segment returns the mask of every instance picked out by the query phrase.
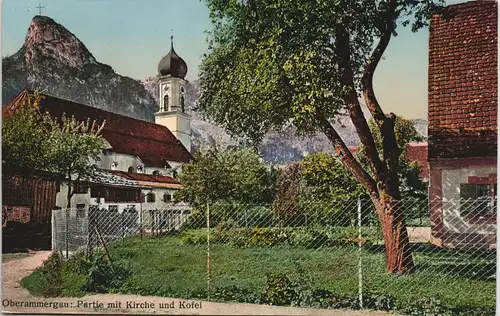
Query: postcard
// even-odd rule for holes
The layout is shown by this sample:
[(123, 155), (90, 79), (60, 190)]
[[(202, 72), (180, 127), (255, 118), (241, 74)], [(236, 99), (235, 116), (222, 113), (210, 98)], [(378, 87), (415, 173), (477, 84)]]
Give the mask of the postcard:
[(52, 314), (303, 315), (495, 315), (496, 306), (498, 70), (498, 5), (496, 1), (465, 1), (203, 0), (5, 0), (2, 4), (2, 305), (3, 313)]

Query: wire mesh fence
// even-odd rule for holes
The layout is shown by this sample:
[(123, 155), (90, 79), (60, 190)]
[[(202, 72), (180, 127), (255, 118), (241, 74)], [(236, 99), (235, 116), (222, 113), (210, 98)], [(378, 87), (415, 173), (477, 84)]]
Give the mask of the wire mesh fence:
[[(311, 297), (302, 293), (324, 296), (317, 307), (373, 307), (377, 305), (406, 304), (422, 298), (434, 299), (462, 306), (494, 306), (496, 274), (496, 199), (454, 200), (434, 200), (408, 199), (377, 207), (369, 200), (358, 199), (337, 201), (291, 201), (262, 205), (220, 202), (193, 207), (177, 206), (165, 210), (116, 212), (95, 208), (80, 210), (59, 210), (53, 212), (53, 250), (69, 255), (80, 250), (87, 253), (105, 250), (113, 261), (123, 264), (134, 271), (120, 290), (133, 293), (254, 302), (279, 300), (300, 306), (308, 303)], [(277, 285), (294, 287), (290, 297), (276, 294), (272, 287)], [(349, 305), (340, 298), (349, 298)]]
[(104, 208), (93, 206), (82, 208), (54, 210), (52, 214), (52, 251), (62, 253), (67, 260), (70, 254), (80, 251), (90, 253), (95, 249), (103, 248), (107, 244), (120, 240), (124, 241), (126, 237), (149, 235), (155, 236), (178, 230), (187, 219), (190, 212), (190, 207), (183, 205), (173, 205), (165, 209), (145, 210), (138, 211), (135, 207), (126, 207), (119, 213), (118, 209)]

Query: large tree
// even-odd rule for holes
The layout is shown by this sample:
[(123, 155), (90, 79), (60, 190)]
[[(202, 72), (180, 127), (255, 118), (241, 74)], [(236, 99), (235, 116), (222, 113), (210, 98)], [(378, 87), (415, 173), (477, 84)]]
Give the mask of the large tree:
[[(205, 0), (210, 12), (213, 28), (209, 35), (210, 43), (209, 53), (204, 57), (200, 70), (201, 90), (198, 107), (206, 116), (221, 124), (233, 135), (244, 136), (257, 144), (269, 130), (293, 124), (304, 134), (320, 130), (329, 138), (338, 157), (357, 181), (365, 188), (374, 204), (383, 228), (386, 253), (386, 268), (388, 273), (406, 273), (414, 267), (404, 218), (397, 202), (401, 197), (398, 181), (398, 164), (401, 151), (395, 139), (394, 130), (395, 114), (386, 116), (378, 102), (373, 87), (373, 79), (376, 68), (397, 28), (411, 23), (414, 31), (426, 25), (428, 16), (444, 1), (434, 0), (358, 0), (354, 1), (342, 0)], [(368, 170), (353, 156), (330, 121), (342, 114), (348, 114), (364, 147), (368, 161)], [(362, 95), (381, 135), (383, 145), (380, 156), (358, 98)]]
[(64, 113), (60, 120), (53, 119), (45, 114), (43, 123), (49, 131), (49, 135), (48, 139), (51, 159), (48, 170), (54, 172), (64, 175), (68, 185), (67, 198), (67, 209), (71, 208), (71, 200), (75, 192), (75, 187), (82, 181), (89, 181), (97, 170), (97, 162), (100, 158), (99, 155), (104, 147), (104, 141), (101, 136), (101, 132), (105, 122), (98, 123), (89, 119), (85, 121), (79, 121), (72, 117), (67, 117)]

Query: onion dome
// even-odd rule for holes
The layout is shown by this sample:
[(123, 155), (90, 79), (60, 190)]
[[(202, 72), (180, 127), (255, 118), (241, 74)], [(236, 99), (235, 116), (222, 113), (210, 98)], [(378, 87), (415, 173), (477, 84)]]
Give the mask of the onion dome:
[(173, 77), (184, 79), (187, 73), (187, 65), (183, 59), (177, 55), (173, 47), (173, 35), (171, 38), (171, 49), (169, 53), (160, 60), (158, 67), (158, 71), (161, 76), (165, 76), (169, 75)]

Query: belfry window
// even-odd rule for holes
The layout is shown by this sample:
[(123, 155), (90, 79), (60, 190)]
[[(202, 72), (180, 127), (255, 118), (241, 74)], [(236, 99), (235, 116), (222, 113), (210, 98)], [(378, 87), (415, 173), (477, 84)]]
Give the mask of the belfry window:
[(183, 95), (180, 96), (181, 111), (184, 112), (185, 112), (185, 99)]
[(164, 106), (163, 110), (165, 111), (168, 111), (169, 101), (169, 97), (170, 96), (166, 95), (164, 97)]

